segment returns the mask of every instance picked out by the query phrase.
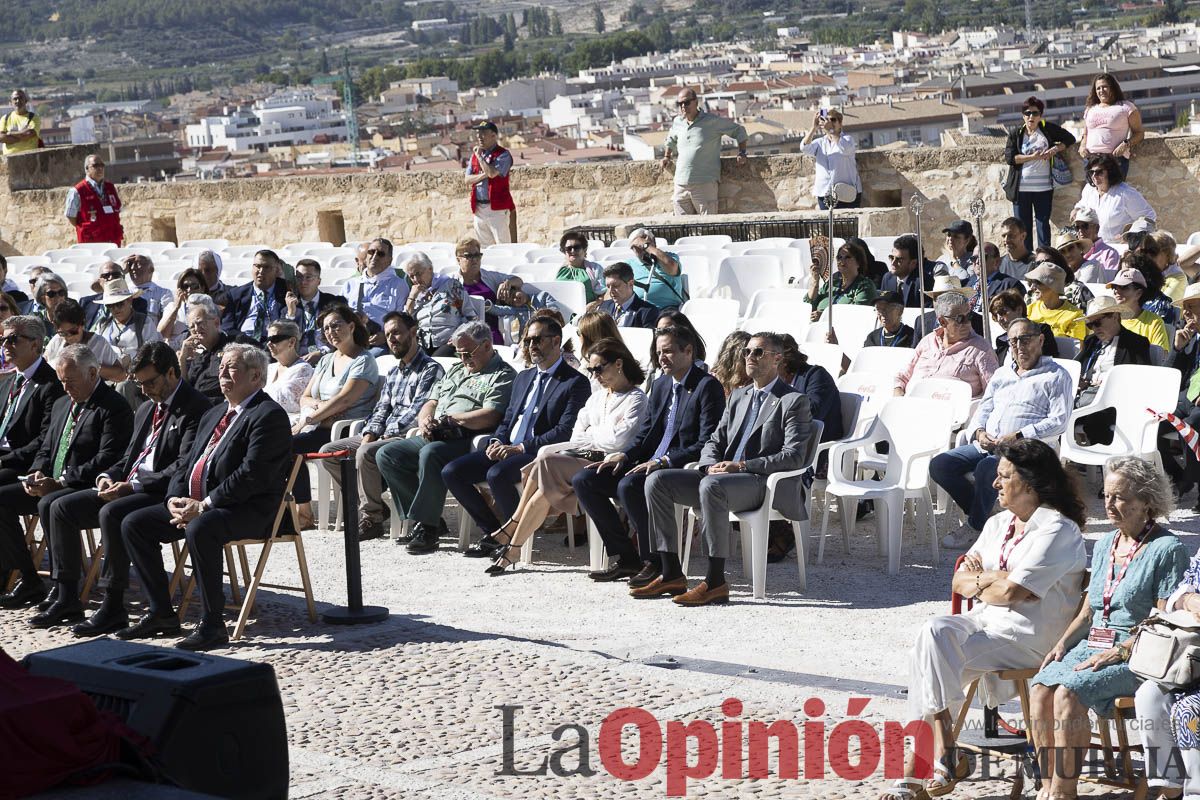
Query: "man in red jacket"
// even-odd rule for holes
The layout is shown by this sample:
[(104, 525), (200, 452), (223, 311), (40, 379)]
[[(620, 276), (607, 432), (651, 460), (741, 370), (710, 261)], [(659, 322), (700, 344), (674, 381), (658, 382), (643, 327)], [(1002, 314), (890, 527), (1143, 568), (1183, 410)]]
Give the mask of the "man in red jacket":
[(77, 242), (110, 242), (120, 246), (123, 242), (123, 229), (120, 222), (121, 203), (114, 185), (104, 179), (105, 163), (99, 155), (93, 154), (86, 158), (84, 164), (86, 177), (69, 190), (64, 210), (64, 214), (76, 228)]
[(474, 219), (474, 230), (476, 237), (483, 246), (513, 241), (513, 216), (515, 212), (515, 205), (509, 189), (509, 173), (513, 163), (512, 153), (498, 144), (498, 130), (495, 124), (489, 121), (482, 121), (475, 126), (477, 145), (473, 148), (466, 171), (466, 184), (471, 187), (470, 201)]

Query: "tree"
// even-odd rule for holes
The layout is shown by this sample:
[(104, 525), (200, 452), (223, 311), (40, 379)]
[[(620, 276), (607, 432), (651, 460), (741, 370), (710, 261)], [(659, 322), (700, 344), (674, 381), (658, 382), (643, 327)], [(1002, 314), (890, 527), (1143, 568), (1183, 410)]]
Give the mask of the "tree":
[(596, 33), (604, 33), (606, 28), (605, 16), (602, 8), (599, 3), (593, 4), (593, 23)]
[(550, 35), (557, 37), (561, 37), (563, 34), (563, 28), (557, 10), (552, 10), (550, 17)]

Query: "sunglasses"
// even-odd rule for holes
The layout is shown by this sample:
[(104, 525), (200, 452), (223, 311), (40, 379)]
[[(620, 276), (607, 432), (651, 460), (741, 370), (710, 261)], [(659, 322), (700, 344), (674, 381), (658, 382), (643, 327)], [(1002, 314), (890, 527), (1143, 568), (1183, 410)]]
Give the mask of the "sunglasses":
[(73, 338), (80, 335), (82, 332), (82, 328), (66, 328), (60, 326), (57, 330), (58, 334), (62, 336), (65, 339)]
[(30, 341), (34, 341), (34, 337), (31, 337), (19, 334), (11, 334), (0, 338), (0, 346), (15, 346), (20, 340), (25, 339)]
[(1091, 169), (1093, 170), (1088, 170), (1088, 174), (1093, 176), (1102, 175), (1107, 175), (1107, 171), (1103, 169)]
[(563, 248), (563, 252), (577, 252), (586, 251), (586, 246), (582, 245), (568, 245)]
[(462, 351), (456, 350), (455, 356), (463, 360), (468, 360), (482, 347), (482, 343), (469, 351)]
[(43, 293), (45, 298), (51, 298), (66, 297), (68, 294), (67, 290), (63, 289), (58, 290), (47, 290)]
[(1115, 315), (1108, 314), (1086, 322), (1086, 327), (1093, 330), (1098, 329), (1104, 320), (1116, 316)]
[(1024, 110), (1021, 115), (1025, 117), (1030, 117), (1039, 116), (1040, 112), (1033, 110)]
[(479, 259), (483, 256), (481, 252), (471, 252), (467, 253), (461, 253), (457, 256), (460, 258), (470, 260)]
[(781, 351), (771, 350), (761, 347), (756, 347), (754, 348), (743, 348), (741, 354), (743, 359), (748, 359), (752, 358), (757, 359), (761, 358), (768, 353), (777, 353)]
[(944, 320), (960, 325), (969, 323), (970, 319), (970, 313), (963, 313), (965, 314), (953, 315), (943, 317)]
[(196, 292), (200, 292), (200, 286), (196, 284), (192, 284), (183, 284), (180, 288), (185, 291), (191, 293)]
[(695, 101), (695, 97), (691, 99), (683, 100), (676, 102), (677, 107), (684, 107)]
[(387, 255), (387, 251), (380, 249), (368, 249), (365, 254), (369, 257), (374, 257), (378, 256)]
[(278, 344), (293, 338), (293, 336), (286, 334), (275, 334), (267, 337), (266, 341), (272, 344)]
[(104, 272), (99, 275), (100, 279), (105, 280), (110, 280), (123, 277), (123, 272)]
[(523, 340), (524, 345), (531, 345), (546, 339), (555, 338), (552, 334), (531, 335), (526, 336)]
[(585, 369), (593, 376), (597, 376), (603, 372), (612, 362), (608, 362), (595, 366), (590, 366)]
[(1010, 345), (1015, 348), (1023, 348), (1031, 345), (1037, 339), (1041, 337), (1041, 333), (1037, 334), (1029, 334), (1022, 336), (1014, 337), (1010, 337)]

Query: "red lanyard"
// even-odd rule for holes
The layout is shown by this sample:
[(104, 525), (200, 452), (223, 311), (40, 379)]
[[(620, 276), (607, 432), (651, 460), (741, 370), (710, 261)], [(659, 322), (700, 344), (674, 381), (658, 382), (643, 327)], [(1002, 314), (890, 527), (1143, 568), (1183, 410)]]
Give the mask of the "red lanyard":
[(1122, 566), (1119, 574), (1114, 575), (1116, 567), (1115, 563), (1117, 546), (1121, 535), (1115, 537), (1109, 554), (1110, 562), (1102, 597), (1103, 607), (1103, 617), (1106, 624), (1111, 612), (1111, 602), (1116, 589), (1123, 579), (1129, 565), (1145, 543), (1156, 524), (1151, 520), (1146, 526)]
[[(1014, 539), (1017, 518), (1014, 516), (1009, 525), (1005, 537), (1000, 546), (1000, 554), (998, 567), (1000, 571), (1008, 572), (1008, 562), (1013, 552), (1026, 535), (1028, 531), (1028, 527), (1022, 530), (1021, 534)], [(1012, 543), (1006, 550), (1005, 545), (1009, 543), (1012, 538)]]

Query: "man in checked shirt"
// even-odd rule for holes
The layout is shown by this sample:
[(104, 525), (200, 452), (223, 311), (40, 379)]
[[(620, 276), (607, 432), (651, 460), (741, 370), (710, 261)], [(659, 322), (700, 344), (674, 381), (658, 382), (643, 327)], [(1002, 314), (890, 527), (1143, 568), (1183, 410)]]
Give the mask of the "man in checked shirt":
[[(376, 451), (385, 443), (405, 436), (409, 428), (415, 425), (418, 413), (427, 400), (432, 387), (444, 374), (444, 370), (418, 344), (416, 320), (407, 312), (392, 311), (383, 318), (385, 339), (391, 354), (400, 361), (388, 374), (376, 408), (359, 435), (332, 441), (319, 450), (323, 453), (350, 450), (355, 452), (359, 488), (359, 539), (364, 540), (382, 537), (388, 510), (382, 501), (383, 482), (375, 458)], [(325, 459), (319, 462), (331, 475), (335, 485), (340, 487), (340, 466), (335, 459)]]

